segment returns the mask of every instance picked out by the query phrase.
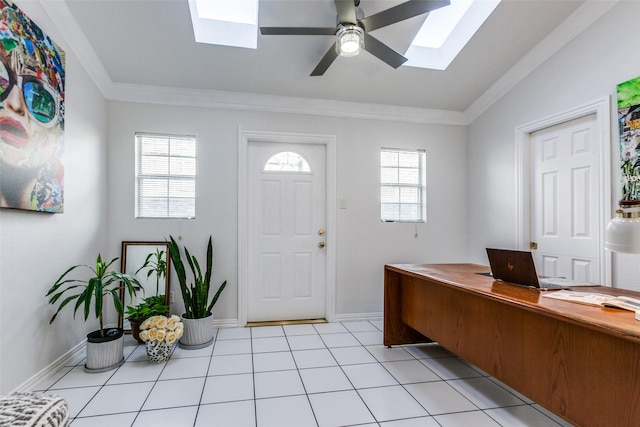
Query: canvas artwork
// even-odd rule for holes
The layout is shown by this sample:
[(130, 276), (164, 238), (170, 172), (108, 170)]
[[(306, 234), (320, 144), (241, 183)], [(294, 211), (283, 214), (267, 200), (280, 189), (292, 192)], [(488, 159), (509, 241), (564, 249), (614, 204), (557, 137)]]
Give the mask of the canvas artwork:
[(64, 87), (65, 83), (64, 52), (21, 10), (9, 0), (0, 0), (0, 207), (43, 212), (62, 212), (64, 204), (64, 170), (62, 162), (64, 139)]
[(640, 146), (640, 77), (619, 84), (617, 88), (619, 129), (620, 143), (620, 163), (622, 178), (622, 199), (640, 200), (640, 158), (639, 154)]

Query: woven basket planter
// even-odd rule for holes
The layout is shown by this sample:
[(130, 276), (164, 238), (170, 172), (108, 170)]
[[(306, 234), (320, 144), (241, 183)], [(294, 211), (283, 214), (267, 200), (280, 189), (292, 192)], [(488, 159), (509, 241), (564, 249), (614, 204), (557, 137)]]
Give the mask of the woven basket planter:
[(179, 347), (185, 349), (199, 349), (204, 348), (212, 344), (214, 339), (215, 329), (212, 320), (212, 315), (204, 318), (194, 319), (185, 318), (183, 314), (181, 319), (184, 325), (184, 333), (179, 342)]
[(85, 372), (96, 373), (103, 372), (117, 368), (124, 363), (123, 349), (124, 345), (124, 331), (120, 329), (111, 328), (113, 329), (105, 329), (105, 337), (100, 337), (100, 331), (94, 331), (87, 335), (86, 352)]

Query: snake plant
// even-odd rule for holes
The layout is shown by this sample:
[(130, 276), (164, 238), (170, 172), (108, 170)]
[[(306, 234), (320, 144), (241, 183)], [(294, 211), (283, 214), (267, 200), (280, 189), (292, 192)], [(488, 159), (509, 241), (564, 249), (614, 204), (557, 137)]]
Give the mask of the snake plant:
[(221, 284), (212, 299), (209, 298), (211, 283), (213, 256), (212, 240), (210, 235), (207, 248), (206, 263), (206, 269), (203, 275), (199, 262), (196, 257), (190, 254), (185, 246), (184, 253), (188, 264), (190, 268), (193, 281), (188, 284), (186, 270), (181, 255), (180, 249), (172, 236), (170, 235), (169, 252), (179, 283), (185, 307), (185, 313), (184, 317), (190, 319), (198, 319), (207, 317), (212, 314), (213, 308), (227, 284), (226, 280)]

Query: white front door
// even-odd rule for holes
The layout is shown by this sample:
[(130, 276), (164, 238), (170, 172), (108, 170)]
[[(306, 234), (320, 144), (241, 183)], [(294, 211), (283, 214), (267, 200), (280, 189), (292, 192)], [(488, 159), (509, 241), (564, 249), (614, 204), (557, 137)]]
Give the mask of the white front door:
[(598, 145), (596, 138), (596, 115), (592, 114), (538, 131), (531, 134), (531, 167), (532, 175), (531, 228), (532, 247), (538, 274), (553, 277), (563, 277), (589, 283), (599, 283), (600, 277), (599, 193)]
[(299, 144), (260, 142), (248, 142), (248, 221), (247, 322), (286, 320), (325, 318), (326, 254), (324, 246), (326, 242), (326, 147), (321, 144)]

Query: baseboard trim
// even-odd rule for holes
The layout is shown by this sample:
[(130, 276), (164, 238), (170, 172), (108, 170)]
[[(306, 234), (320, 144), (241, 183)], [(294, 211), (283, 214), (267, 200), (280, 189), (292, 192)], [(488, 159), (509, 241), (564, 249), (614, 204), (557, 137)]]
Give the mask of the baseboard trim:
[(225, 328), (238, 327), (240, 326), (238, 320), (239, 319), (225, 319), (221, 320), (214, 320), (213, 322), (215, 327), (220, 328)]
[(379, 321), (383, 319), (383, 315), (382, 311), (377, 313), (363, 313), (341, 314), (335, 314), (335, 322), (360, 321)]
[(85, 351), (86, 343), (86, 339), (83, 339), (82, 341), (65, 353), (51, 363), (14, 389), (11, 393), (18, 392), (27, 392), (38, 389), (38, 384), (65, 366), (67, 362)]

